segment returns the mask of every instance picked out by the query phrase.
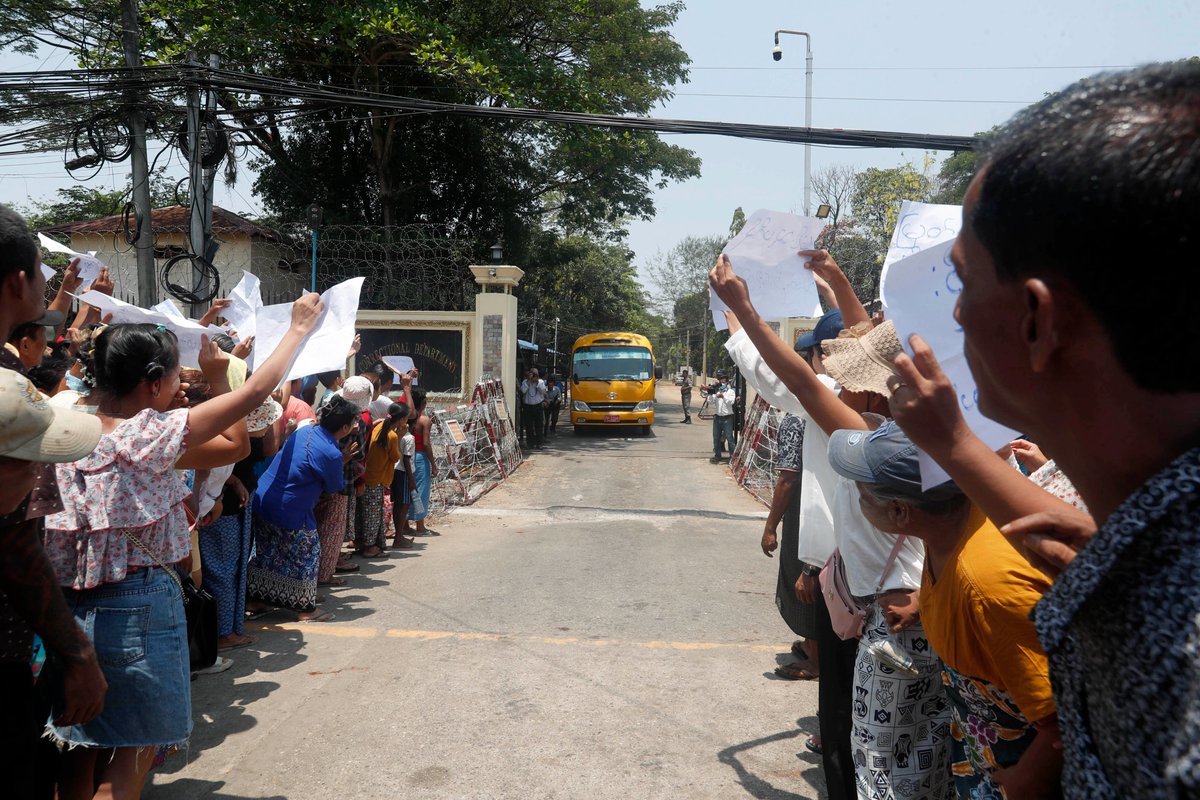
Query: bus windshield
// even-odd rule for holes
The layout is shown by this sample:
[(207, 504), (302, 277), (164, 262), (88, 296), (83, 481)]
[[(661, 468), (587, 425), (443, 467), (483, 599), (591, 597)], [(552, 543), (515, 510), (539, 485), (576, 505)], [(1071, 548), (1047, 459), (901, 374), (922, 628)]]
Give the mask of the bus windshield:
[(653, 362), (650, 350), (644, 347), (620, 346), (584, 346), (575, 350), (573, 357), (573, 374), (579, 380), (649, 380), (653, 372)]

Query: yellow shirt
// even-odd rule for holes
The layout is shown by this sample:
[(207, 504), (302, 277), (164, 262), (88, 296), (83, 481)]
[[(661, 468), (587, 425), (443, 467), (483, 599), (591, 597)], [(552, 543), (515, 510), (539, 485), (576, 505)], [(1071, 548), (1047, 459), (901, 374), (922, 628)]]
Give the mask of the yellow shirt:
[(401, 457), (399, 443), (399, 436), (395, 430), (389, 430), (387, 437), (386, 446), (377, 445), (384, 423), (380, 421), (374, 424), (370, 435), (364, 475), (365, 483), (369, 486), (388, 485), (392, 482), (395, 465)]
[(929, 643), (946, 665), (960, 674), (986, 681), (1007, 692), (1028, 721), (1035, 722), (1055, 713), (1047, 661), (1029, 614), (1051, 584), (1045, 575), (1027, 562), (979, 509), (974, 508), (968, 523), (969, 532), (959, 543), (935, 581), (930, 574), (930, 559), (926, 559), (920, 595), (921, 620)]

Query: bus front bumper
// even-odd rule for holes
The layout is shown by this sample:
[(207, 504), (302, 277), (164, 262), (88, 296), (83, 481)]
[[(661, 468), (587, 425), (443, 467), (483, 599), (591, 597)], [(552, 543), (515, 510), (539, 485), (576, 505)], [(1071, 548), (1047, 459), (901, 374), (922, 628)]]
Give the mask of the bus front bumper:
[(655, 411), (651, 410), (639, 412), (587, 412), (571, 411), (571, 420), (574, 425), (581, 426), (597, 425), (644, 426), (649, 426), (653, 424)]

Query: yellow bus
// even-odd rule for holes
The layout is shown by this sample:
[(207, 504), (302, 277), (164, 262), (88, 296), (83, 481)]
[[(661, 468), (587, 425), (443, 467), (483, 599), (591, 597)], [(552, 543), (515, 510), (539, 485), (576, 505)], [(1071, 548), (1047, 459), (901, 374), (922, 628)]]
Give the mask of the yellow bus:
[(651, 342), (639, 333), (590, 333), (577, 339), (572, 349), (570, 399), (571, 421), (576, 434), (586, 427), (613, 426), (632, 426), (638, 428), (642, 435), (647, 435), (654, 420), (656, 380), (662, 377), (662, 367), (656, 367)]

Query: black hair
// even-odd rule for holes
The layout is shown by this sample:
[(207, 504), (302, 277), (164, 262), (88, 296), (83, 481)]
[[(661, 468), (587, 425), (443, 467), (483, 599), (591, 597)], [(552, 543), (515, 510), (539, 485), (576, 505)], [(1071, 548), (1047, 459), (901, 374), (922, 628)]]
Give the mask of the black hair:
[(411, 387), (411, 394), (412, 406), (416, 411), (421, 412), (426, 404), (427, 393), (422, 387)]
[[(1146, 348), (1146, 342), (1171, 336), (1181, 321), (1191, 318), (1200, 276), (1191, 266), (1197, 244), (1196, 219), (1200, 211), (1200, 63), (1175, 62), (1086, 78), (1017, 114), (987, 145), (979, 195), (969, 220), (979, 240), (994, 259), (998, 280), (1011, 282), (1031, 275), (1063, 280), (1077, 291), (1104, 329), (1120, 364), (1142, 388), (1159, 392), (1200, 391), (1200, 348)], [(1158, 272), (1153, 279), (1129, 275), (1128, 260), (1115, 254), (1117, 231), (1135, 228), (1137, 260)], [(1154, 309), (1150, 317), (1129, 314), (1129, 309)]]
[(30, 279), (40, 259), (40, 250), (23, 217), (9, 206), (0, 203), (0, 280), (6, 279), (10, 275), (24, 270)]
[(370, 447), (380, 446), (386, 449), (388, 436), (394, 426), (398, 423), (407, 419), (410, 413), (408, 406), (403, 403), (391, 403), (388, 408), (386, 416), (382, 419), (383, 424), (381, 428), (379, 436), (374, 441)]
[(363, 376), (374, 375), (378, 378), (381, 385), (393, 382), (394, 371), (383, 362), (376, 362), (358, 374)]
[(323, 372), (316, 375), (318, 382), (327, 388), (332, 388), (334, 382), (341, 377), (341, 372), (334, 369), (333, 371)]
[(8, 341), (14, 345), (22, 339), (27, 337), (32, 338), (36, 335), (37, 328), (42, 327), (38, 321), (30, 321), (18, 325), (13, 328), (10, 334)]
[(222, 333), (220, 334), (216, 334), (211, 337), (212, 341), (223, 351), (231, 354), (236, 345), (235, 341), (227, 334)]
[(175, 334), (168, 329), (149, 323), (110, 324), (96, 337), (93, 357), (96, 387), (114, 397), (122, 397), (131, 393), (145, 381), (158, 380), (179, 365), (178, 346)]
[(56, 391), (61, 383), (66, 373), (73, 363), (73, 359), (68, 356), (45, 356), (40, 363), (28, 369), (27, 373), (29, 379), (39, 391), (50, 396)]
[(335, 433), (345, 426), (350, 424), (359, 417), (360, 413), (354, 405), (340, 395), (334, 394), (322, 406), (317, 413), (318, 423), (330, 433)]
[(82, 328), (78, 352), (78, 357), (81, 370), (80, 378), (88, 387), (95, 388), (96, 384), (95, 352), (96, 340), (105, 327), (104, 323), (90, 323)]

